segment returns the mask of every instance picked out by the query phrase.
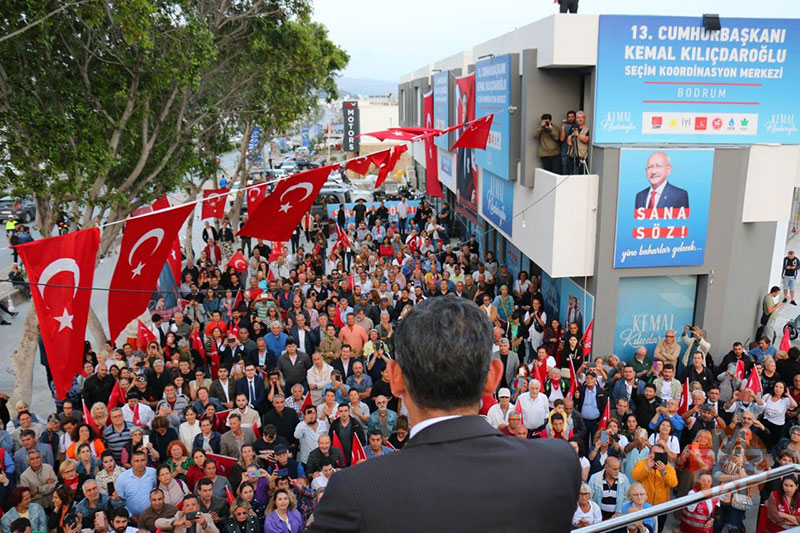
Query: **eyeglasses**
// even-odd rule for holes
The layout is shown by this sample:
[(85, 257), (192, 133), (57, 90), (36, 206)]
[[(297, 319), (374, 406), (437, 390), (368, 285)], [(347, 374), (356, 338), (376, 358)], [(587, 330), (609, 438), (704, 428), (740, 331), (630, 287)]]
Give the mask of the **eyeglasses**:
[(666, 338), (674, 338), (674, 335), (665, 335)]
[(591, 493), (582, 491), (578, 493), (580, 494), (578, 495), (591, 495), (589, 494)]

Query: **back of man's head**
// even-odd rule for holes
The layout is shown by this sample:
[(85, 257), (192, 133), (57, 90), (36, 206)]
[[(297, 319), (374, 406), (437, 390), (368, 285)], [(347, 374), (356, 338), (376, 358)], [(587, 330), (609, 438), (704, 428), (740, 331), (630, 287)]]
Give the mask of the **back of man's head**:
[(432, 298), (414, 306), (398, 328), (395, 340), (395, 358), (402, 371), (406, 387), (414, 403), (423, 409), (430, 410), (437, 409), (446, 410), (477, 405), (480, 401), (490, 365), (492, 349), (492, 324), (478, 306), (464, 298)]
[(11, 533), (31, 533), (32, 526), (30, 520), (26, 518), (16, 518), (10, 525), (10, 529)]

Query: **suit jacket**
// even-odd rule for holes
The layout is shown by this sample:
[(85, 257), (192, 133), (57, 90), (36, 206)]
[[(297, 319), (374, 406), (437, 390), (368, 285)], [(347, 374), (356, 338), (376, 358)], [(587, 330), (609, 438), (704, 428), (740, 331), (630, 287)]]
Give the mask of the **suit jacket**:
[(258, 373), (254, 378), (254, 386), (255, 398), (251, 398), (247, 378), (245, 377), (239, 379), (236, 383), (236, 394), (245, 394), (248, 398), (249, 402), (253, 408), (262, 413), (266, 406), (266, 401), (267, 397), (263, 379)]
[[(600, 418), (602, 418), (608, 399), (606, 392), (597, 384), (595, 386), (597, 407), (600, 414)], [(585, 397), (586, 385), (581, 385), (578, 389), (578, 397), (575, 402), (574, 407), (580, 414), (582, 414), (583, 404)]]
[[(304, 346), (299, 346), (299, 350), (307, 354), (313, 354), (319, 341), (313, 329), (306, 332)], [(290, 332), (290, 336), (297, 340), (299, 339), (297, 326), (296, 325), (291, 328)]]
[[(220, 451), (220, 455), (225, 455), (239, 459), (240, 457), (240, 447), (237, 446), (235, 438), (231, 429), (221, 436)], [(257, 440), (252, 429), (243, 425), (241, 429), (243, 433), (243, 444), (252, 444)]]
[[(508, 353), (505, 369), (505, 374), (506, 382), (510, 385), (514, 379), (517, 368), (519, 366), (520, 362), (519, 358), (516, 352), (510, 350)], [(499, 351), (492, 353), (492, 359), (502, 360), (501, 359)]]
[(364, 360), (361, 358), (355, 358), (351, 357), (348, 366), (346, 373), (340, 358), (335, 359), (331, 364), (333, 369), (341, 373), (345, 382), (353, 373), (353, 366), (354, 362), (358, 361), (364, 363)]
[[(556, 439), (524, 440), (505, 436), (477, 416), (466, 416), (439, 422), (420, 431), (398, 452), (337, 471), (330, 480), (322, 500), (316, 508), (310, 531), (363, 531), (378, 532), (437, 531), (467, 531), (496, 532), (525, 530), (547, 533), (570, 531), (580, 483), (580, 468), (577, 457), (568, 444)], [(520, 471), (518, 476), (498, 476), (498, 472), (507, 470), (510, 464)], [(443, 499), (438, 505), (431, 505), (432, 493)], [(532, 484), (531, 480), (551, 480)], [(410, 491), (409, 485), (420, 489)]]
[[(214, 454), (219, 454), (221, 449), (221, 434), (215, 431), (212, 431), (212, 436), (209, 443), (212, 449)], [(194, 449), (203, 447), (203, 436), (201, 432), (195, 436), (193, 443), (193, 447)]]
[[(688, 192), (684, 189), (674, 186), (667, 182), (656, 206), (658, 208), (664, 208), (669, 207), (678, 208), (682, 207), (689, 208), (689, 201)], [(651, 188), (648, 187), (637, 193), (635, 200), (635, 208), (643, 208), (647, 207), (648, 200)]]
[[(222, 403), (226, 402), (225, 392), (222, 385), (218, 379), (213, 381), (209, 389), (209, 396), (216, 398)], [(229, 377), (227, 385), (228, 393), (231, 402), (235, 402), (236, 388), (236, 382)]]

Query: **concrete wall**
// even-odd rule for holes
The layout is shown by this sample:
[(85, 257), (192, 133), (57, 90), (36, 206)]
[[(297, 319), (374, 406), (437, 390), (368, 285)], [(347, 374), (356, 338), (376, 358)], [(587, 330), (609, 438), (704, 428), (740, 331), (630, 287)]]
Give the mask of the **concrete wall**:
[(742, 217), (750, 154), (750, 147), (716, 148), (704, 265), (695, 267), (613, 269), (620, 148), (595, 148), (593, 169), (600, 174), (598, 205), (595, 275), (589, 282), (589, 289), (595, 296), (595, 322), (593, 343), (597, 354), (610, 353), (613, 347), (619, 279), (623, 277), (690, 275), (698, 275), (695, 323), (707, 330), (715, 359), (720, 360), (736, 340), (742, 341), (751, 336), (757, 325), (760, 299), (766, 294), (776, 233), (776, 222), (744, 223)]

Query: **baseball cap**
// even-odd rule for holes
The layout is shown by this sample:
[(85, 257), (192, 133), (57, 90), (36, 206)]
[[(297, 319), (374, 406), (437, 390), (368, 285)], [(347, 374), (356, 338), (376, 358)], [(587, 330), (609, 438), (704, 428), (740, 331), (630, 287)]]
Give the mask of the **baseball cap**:
[(288, 453), (288, 449), (286, 445), (283, 444), (279, 444), (274, 447), (274, 452), (275, 454)]
[(136, 379), (137, 382), (147, 382), (147, 377), (144, 375), (139, 375)]
[(509, 398), (511, 397), (511, 393), (509, 389), (507, 388), (501, 388), (498, 392), (498, 398)]

